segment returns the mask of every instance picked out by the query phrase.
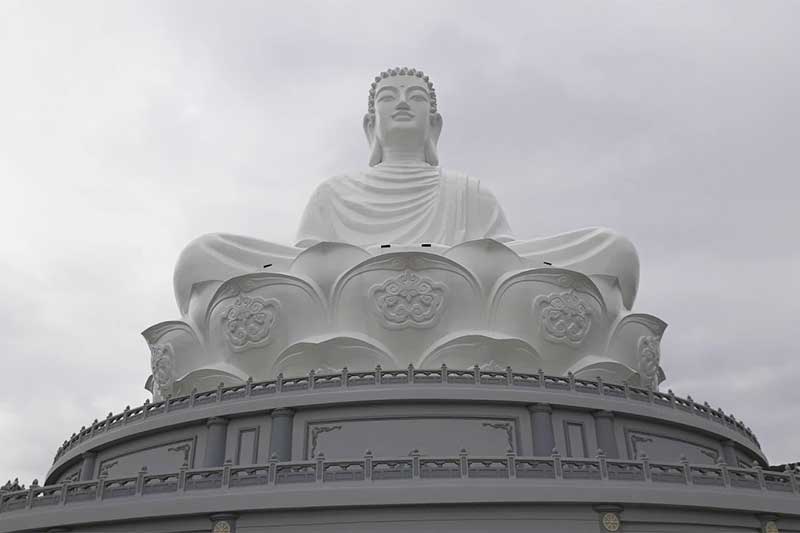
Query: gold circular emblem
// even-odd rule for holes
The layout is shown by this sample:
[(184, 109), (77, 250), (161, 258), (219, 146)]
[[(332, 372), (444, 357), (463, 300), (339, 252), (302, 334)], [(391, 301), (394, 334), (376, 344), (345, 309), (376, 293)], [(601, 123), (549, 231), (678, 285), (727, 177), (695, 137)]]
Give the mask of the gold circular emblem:
[(765, 533), (779, 533), (779, 529), (774, 521), (767, 521), (765, 525)]
[(607, 512), (602, 515), (602, 524), (605, 529), (610, 532), (615, 532), (619, 530), (621, 526), (619, 518), (616, 513), (611, 512)]
[(215, 523), (212, 533), (231, 533), (231, 528), (229, 522), (222, 520), (224, 521), (219, 521)]

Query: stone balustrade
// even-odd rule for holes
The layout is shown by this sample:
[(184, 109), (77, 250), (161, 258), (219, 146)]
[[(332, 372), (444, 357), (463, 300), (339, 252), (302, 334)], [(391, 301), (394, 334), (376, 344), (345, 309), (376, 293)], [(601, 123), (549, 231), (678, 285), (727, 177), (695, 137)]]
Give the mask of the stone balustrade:
[(154, 402), (146, 401), (143, 405), (134, 408), (126, 407), (123, 412), (116, 414), (110, 413), (106, 419), (94, 422), (88, 427), (83, 427), (58, 449), (54, 461), (79, 444), (101, 434), (119, 427), (175, 411), (213, 403), (234, 401), (264, 395), (285, 394), (297, 391), (308, 392), (319, 389), (397, 385), (445, 385), (452, 384), (522, 388), (561, 391), (648, 403), (670, 409), (676, 409), (708, 419), (732, 429), (744, 436), (760, 449), (760, 444), (751, 430), (740, 421), (718, 409), (713, 409), (706, 403), (697, 403), (690, 397), (684, 399), (676, 396), (670, 390), (666, 393), (627, 385), (580, 379), (571, 376), (549, 376), (540, 371), (536, 374), (518, 373), (509, 368), (504, 371), (481, 370), (477, 367), (467, 370), (444, 367), (436, 369), (416, 369), (411, 366), (402, 370), (386, 370), (379, 366), (374, 371), (350, 372), (346, 367), (340, 373), (316, 375), (313, 371), (306, 376), (289, 378), (278, 375), (276, 380), (257, 382), (249, 380), (243, 385), (224, 387), (220, 385), (217, 389)]
[(387, 481), (448, 479), (475, 480), (480, 479), (503, 480), (555, 481), (608, 482), (720, 487), (725, 490), (744, 489), (797, 496), (800, 507), (800, 473), (789, 470), (778, 472), (758, 468), (734, 468), (721, 462), (714, 465), (691, 465), (685, 459), (678, 463), (651, 462), (646, 457), (640, 460), (621, 460), (606, 458), (601, 452), (595, 458), (569, 458), (560, 456), (557, 452), (545, 457), (519, 457), (510, 451), (503, 457), (472, 457), (464, 450), (452, 457), (427, 457), (415, 449), (405, 458), (375, 458), (368, 450), (361, 459), (328, 461), (321, 453), (313, 461), (278, 462), (275, 458), (267, 464), (235, 467), (228, 460), (223, 467), (190, 469), (185, 464), (178, 472), (149, 475), (145, 467), (134, 477), (108, 479), (103, 475), (99, 479), (46, 486), (33, 486), (26, 490), (0, 493), (0, 513), (9, 513), (28, 509), (94, 501), (98, 503), (158, 494), (177, 494), (194, 491), (226, 490), (233, 488), (261, 487), (303, 483), (328, 483), (349, 482), (376, 483)]

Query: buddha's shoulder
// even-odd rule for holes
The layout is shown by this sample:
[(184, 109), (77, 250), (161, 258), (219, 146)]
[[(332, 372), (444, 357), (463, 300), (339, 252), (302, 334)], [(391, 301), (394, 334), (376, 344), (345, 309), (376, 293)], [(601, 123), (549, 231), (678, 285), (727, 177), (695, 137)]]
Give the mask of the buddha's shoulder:
[(475, 195), (481, 202), (496, 203), (496, 199), (490, 188), (486, 186), (485, 182), (474, 176), (458, 170), (444, 169), (440, 169), (441, 179), (445, 182), (456, 186), (465, 187), (470, 195)]

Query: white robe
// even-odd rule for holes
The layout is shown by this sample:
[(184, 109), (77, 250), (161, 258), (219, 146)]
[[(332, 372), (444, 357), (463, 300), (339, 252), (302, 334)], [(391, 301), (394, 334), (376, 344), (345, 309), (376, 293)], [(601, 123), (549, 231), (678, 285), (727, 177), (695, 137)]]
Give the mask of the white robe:
[(362, 172), (334, 177), (319, 186), (308, 203), (299, 228), (297, 246), (306, 247), (321, 241), (348, 243), (364, 247), (383, 244), (415, 245), (425, 243), (452, 245), (475, 239), (490, 238), (503, 242), (513, 240), (504, 212), (491, 192), (483, 187), (477, 179), (421, 163), (411, 165), (381, 164)]

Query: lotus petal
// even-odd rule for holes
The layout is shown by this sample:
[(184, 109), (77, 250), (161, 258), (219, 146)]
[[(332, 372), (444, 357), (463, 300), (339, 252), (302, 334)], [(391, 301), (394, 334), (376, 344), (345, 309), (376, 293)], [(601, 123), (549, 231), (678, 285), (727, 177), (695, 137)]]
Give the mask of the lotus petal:
[(617, 383), (630, 382), (631, 378), (638, 375), (635, 370), (624, 364), (604, 356), (588, 355), (576, 362), (568, 371), (572, 373), (575, 377), (580, 379), (595, 380), (599, 378), (606, 382)]
[(497, 336), (491, 332), (459, 332), (445, 337), (425, 354), (419, 361), (418, 368), (437, 368), (444, 364), (448, 367), (462, 369), (471, 368), (475, 365), (488, 370), (504, 370), (509, 366), (516, 371), (523, 372), (535, 372), (542, 368), (543, 360), (533, 347), (521, 339)]
[(371, 257), (369, 253), (360, 247), (344, 243), (330, 242), (320, 242), (306, 249), (295, 258), (289, 269), (290, 273), (313, 280), (319, 287), (324, 295), (329, 296), (336, 280), (341, 274), (363, 261)]
[(526, 266), (526, 262), (512, 250), (504, 244), (493, 239), (481, 239), (461, 243), (445, 251), (443, 255), (467, 268), (479, 279), (484, 290), (488, 292), (499, 278), (509, 272), (519, 271)]
[(352, 336), (336, 336), (327, 338), (307, 339), (292, 345), (282, 352), (274, 363), (271, 373), (275, 375), (282, 373), (288, 376), (296, 376), (307, 375), (312, 369), (317, 373), (327, 373), (338, 372), (345, 367), (352, 371), (365, 371), (372, 370), (378, 365), (387, 368), (400, 368), (399, 364), (377, 340)]

